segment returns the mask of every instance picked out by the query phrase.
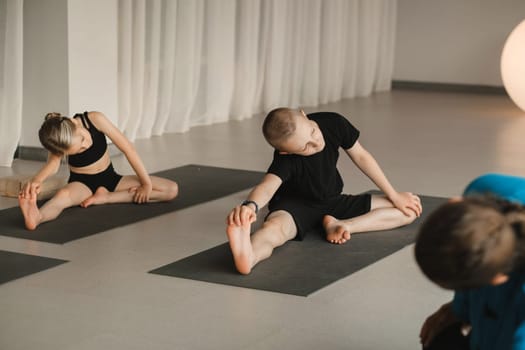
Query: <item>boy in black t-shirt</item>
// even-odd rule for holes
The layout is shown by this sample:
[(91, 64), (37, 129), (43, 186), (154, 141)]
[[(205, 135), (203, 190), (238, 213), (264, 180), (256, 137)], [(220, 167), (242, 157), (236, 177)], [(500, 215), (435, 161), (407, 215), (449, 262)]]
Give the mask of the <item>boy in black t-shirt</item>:
[[(336, 113), (323, 112), (307, 115), (301, 110), (279, 108), (270, 112), (263, 123), (263, 133), (269, 144), (275, 148), (274, 159), (262, 181), (250, 193), (247, 200), (232, 210), (227, 219), (227, 234), (237, 270), (243, 274), (249, 274), (254, 265), (269, 257), (275, 248), (294, 238), (302, 239), (307, 232), (319, 228), (324, 228), (327, 241), (341, 245), (350, 239), (351, 234), (377, 230), (385, 230), (408, 224), (421, 214), (422, 209), (419, 197), (407, 192), (396, 192), (373, 157), (358, 143), (359, 131), (342, 116)], [(341, 194), (343, 181), (336, 167), (340, 147), (342, 147), (359, 169), (375, 183), (385, 196), (365, 194), (356, 196)], [(255, 221), (258, 210), (269, 202), (269, 212), (262, 227), (250, 236), (250, 225)]]

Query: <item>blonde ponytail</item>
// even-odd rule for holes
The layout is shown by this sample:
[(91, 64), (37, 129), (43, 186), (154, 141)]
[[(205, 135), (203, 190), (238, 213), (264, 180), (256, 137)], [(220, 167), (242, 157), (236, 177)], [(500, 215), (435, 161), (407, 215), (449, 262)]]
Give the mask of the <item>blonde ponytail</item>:
[(45, 118), (45, 122), (46, 121), (52, 118), (58, 118), (62, 117), (61, 113), (55, 112), (51, 112), (46, 114), (44, 120)]

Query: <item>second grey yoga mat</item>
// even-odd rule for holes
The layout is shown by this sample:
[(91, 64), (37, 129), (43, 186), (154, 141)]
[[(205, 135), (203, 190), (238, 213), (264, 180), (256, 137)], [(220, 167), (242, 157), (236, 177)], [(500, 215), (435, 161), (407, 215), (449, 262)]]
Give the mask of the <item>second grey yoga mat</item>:
[(379, 260), (393, 253), (414, 242), (418, 228), (424, 218), (438, 206), (446, 201), (445, 198), (421, 196), (424, 211), (423, 215), (410, 225), (392, 230), (366, 233), (353, 235), (350, 241), (343, 245), (335, 245), (328, 243), (320, 232), (308, 234), (304, 241), (291, 241), (276, 249), (271, 257), (255, 266), (251, 274), (247, 276), (239, 275), (235, 269), (228, 243), (223, 244), (161, 267), (149, 272), (157, 274), (268, 291), (302, 296), (306, 296)]
[(0, 250), (0, 284), (1, 284), (26, 276), (51, 268), (67, 262), (68, 261), (44, 257)]
[(176, 181), (179, 185), (179, 196), (173, 201), (166, 203), (151, 203), (140, 205), (130, 203), (93, 206), (87, 208), (75, 207), (66, 209), (56, 220), (42, 224), (34, 231), (29, 231), (25, 229), (22, 215), (18, 207), (0, 210), (0, 235), (46, 242), (61, 244), (132, 223), (212, 200), (253, 187), (262, 179), (264, 173), (260, 172), (198, 165), (189, 165), (158, 172), (153, 175), (167, 178)]

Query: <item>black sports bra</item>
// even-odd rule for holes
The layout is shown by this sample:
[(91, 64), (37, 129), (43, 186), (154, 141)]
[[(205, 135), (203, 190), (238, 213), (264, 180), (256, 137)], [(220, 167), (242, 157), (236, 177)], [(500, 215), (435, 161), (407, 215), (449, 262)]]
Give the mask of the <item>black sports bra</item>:
[(82, 167), (87, 166), (95, 162), (101, 158), (105, 153), (107, 149), (107, 143), (106, 139), (105, 134), (98, 130), (91, 122), (88, 117), (88, 112), (75, 114), (73, 118), (80, 118), (84, 127), (88, 130), (92, 138), (93, 143), (90, 147), (81, 153), (76, 154), (68, 156), (68, 164), (74, 167)]

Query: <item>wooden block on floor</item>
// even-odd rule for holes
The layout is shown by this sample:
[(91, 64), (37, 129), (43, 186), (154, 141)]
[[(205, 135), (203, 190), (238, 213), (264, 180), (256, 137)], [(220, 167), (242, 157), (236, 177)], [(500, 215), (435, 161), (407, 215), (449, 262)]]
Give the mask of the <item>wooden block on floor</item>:
[[(8, 197), (18, 197), (19, 192), (25, 183), (31, 179), (32, 175), (22, 174), (17, 174), (19, 175), (14, 175), (0, 178), (0, 195)], [(67, 177), (59, 175), (54, 175), (45, 180), (41, 187), (41, 191), (38, 196), (38, 199), (46, 199), (51, 197), (61, 188), (67, 184)]]

